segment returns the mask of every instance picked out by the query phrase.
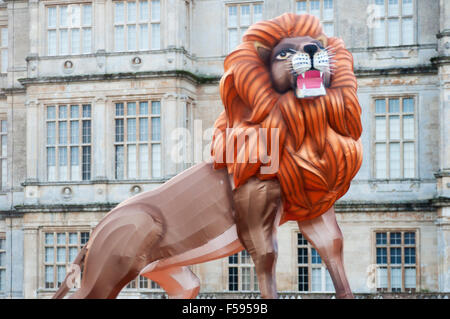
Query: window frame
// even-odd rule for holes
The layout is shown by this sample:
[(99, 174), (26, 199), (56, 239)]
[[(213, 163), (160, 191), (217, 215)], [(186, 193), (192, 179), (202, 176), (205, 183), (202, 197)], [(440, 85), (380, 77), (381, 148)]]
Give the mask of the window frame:
[[(400, 266), (402, 274), (401, 293), (410, 292), (414, 293), (421, 290), (421, 271), (420, 267), (421, 263), (420, 258), (421, 254), (420, 253), (420, 228), (416, 227), (409, 227), (401, 228), (395, 227), (397, 228), (374, 228), (371, 230), (372, 236), (372, 262), (375, 267), (375, 290), (378, 292), (394, 293), (391, 286), (391, 275), (390, 248), (401, 248), (401, 262)], [(404, 248), (415, 247), (415, 264), (414, 266), (416, 270), (416, 288), (411, 288), (411, 291), (407, 291), (405, 287), (405, 268), (413, 264), (404, 264), (405, 255)], [(381, 248), (385, 247), (387, 252), (386, 256), (387, 264), (379, 264), (387, 268), (387, 278), (388, 286), (385, 291), (384, 288), (378, 288), (378, 279), (377, 272), (379, 265), (377, 262), (377, 248)], [(404, 234), (409, 232), (415, 233), (415, 245), (404, 245)], [(401, 244), (391, 245), (390, 242), (390, 233), (397, 233), (401, 232)], [(376, 233), (386, 233), (386, 245), (377, 245), (376, 238)]]
[[(71, 100), (63, 102), (50, 102), (43, 104), (43, 118), (45, 119), (43, 122), (43, 135), (46, 137), (42, 140), (44, 151), (44, 164), (45, 168), (44, 173), (44, 178), (46, 182), (84, 182), (92, 180), (93, 172), (93, 151), (94, 147), (93, 126), (93, 111), (95, 103), (83, 100)], [(60, 179), (59, 162), (59, 149), (66, 146), (67, 150), (67, 179)], [(79, 178), (75, 179), (72, 178), (71, 163), (71, 147), (78, 147)], [(51, 180), (49, 178), (48, 154), (47, 149), (51, 147), (55, 148), (55, 178)], [(83, 150), (85, 146), (90, 147), (89, 157), (89, 178), (83, 180)], [(59, 140), (59, 122), (63, 122), (67, 122), (67, 140), (65, 144), (61, 144)], [(90, 121), (90, 143), (83, 143), (83, 121)], [(48, 122), (55, 122), (55, 144), (48, 144)], [(79, 123), (78, 128), (78, 143), (71, 143), (71, 122), (76, 121)], [(59, 119), (59, 110), (60, 106), (67, 106), (67, 118)], [(55, 106), (55, 119), (49, 119), (47, 112), (50, 106)], [(78, 118), (71, 118), (71, 106), (76, 106), (78, 106)], [(90, 105), (90, 117), (83, 117), (83, 105)]]
[[(73, 56), (93, 54), (94, 52), (95, 28), (94, 20), (95, 20), (95, 0), (75, 0), (74, 2), (50, 1), (43, 4), (43, 16), (45, 17), (44, 26), (44, 36), (45, 44), (43, 56), (59, 57), (62, 56)], [(71, 5), (79, 5), (80, 9), (80, 25), (77, 27), (66, 26), (60, 27), (60, 7), (69, 6)], [(67, 54), (61, 54), (60, 49), (60, 29), (71, 30), (68, 34), (68, 50)], [(77, 28), (80, 32), (79, 53), (72, 53), (72, 30)], [(91, 5), (91, 18), (90, 25), (88, 26), (83, 25), (83, 5)], [(85, 29), (90, 29), (91, 35), (90, 47), (89, 52), (84, 52), (83, 35)], [(56, 37), (55, 48), (55, 54), (50, 54), (49, 39), (48, 32), (50, 30), (55, 30)], [(49, 10), (47, 10), (52, 7), (56, 7), (56, 23), (55, 27), (48, 27)]]
[[(264, 20), (264, 0), (257, 0), (255, 1), (249, 1), (235, 2), (225, 3), (224, 13), (225, 15), (225, 29), (226, 27), (225, 36), (225, 48), (226, 54), (231, 52), (240, 44), (240, 40), (247, 29), (256, 22)], [(241, 6), (247, 6), (247, 4), (250, 8), (250, 23), (247, 25), (241, 25), (240, 21), (241, 11)], [(229, 27), (229, 7), (237, 7), (236, 18), (236, 25)], [(235, 48), (230, 48), (230, 30), (237, 30), (237, 44)], [(261, 20), (254, 21), (254, 5), (261, 5), (262, 7)], [(243, 33), (242, 29), (246, 29)]]
[[(148, 19), (144, 21), (140, 21), (140, 4), (137, 3), (141, 0), (112, 0), (112, 42), (111, 40), (112, 45), (111, 52), (132, 52), (153, 51), (162, 50), (163, 46), (162, 26), (163, 1), (159, 0), (159, 11), (160, 9), (159, 19), (153, 21), (152, 12), (152, 0), (147, 0), (148, 12)], [(128, 49), (128, 28), (130, 25), (135, 26), (136, 38), (136, 45), (135, 49)], [(147, 25), (148, 48), (143, 49), (140, 48), (140, 25)], [(120, 50), (116, 48), (116, 26), (123, 26), (123, 46)], [(128, 20), (128, 3), (135, 2), (136, 4), (136, 21), (129, 23)], [(120, 23), (116, 23), (115, 19), (116, 15), (116, 3), (123, 2), (124, 3), (123, 10), (123, 21)], [(153, 48), (153, 38), (152, 31), (153, 25), (159, 25), (159, 42), (158, 47)]]
[[(336, 28), (337, 26), (336, 16), (337, 18), (336, 0), (332, 0), (333, 6), (333, 15), (332, 19), (324, 19), (324, 0), (318, 0), (320, 3), (320, 15), (319, 19), (323, 27), (323, 32), (325, 32), (325, 28), (324, 25), (327, 24), (332, 24), (333, 28), (333, 33), (332, 35), (328, 34), (325, 34), (329, 37), (336, 37), (338, 33)], [(312, 0), (294, 0), (294, 10), (293, 10), (295, 14), (303, 14), (297, 11), (297, 3), (300, 2), (305, 2), (306, 4), (306, 8), (307, 14), (311, 14), (311, 4), (310, 4)]]
[[(5, 75), (8, 73), (9, 57), (9, 52), (8, 48), (9, 44), (9, 30), (8, 25), (0, 25), (0, 74)], [(7, 38), (6, 47), (2, 45), (4, 41), (3, 40), (3, 30), (6, 30), (7, 36)], [(6, 66), (4, 66), (3, 61), (3, 52), (6, 52)]]
[[(58, 274), (57, 267), (65, 265), (67, 274), (67, 268), (70, 264), (71, 266), (69, 248), (73, 247), (77, 247), (77, 254), (86, 243), (82, 245), (81, 242), (81, 233), (88, 233), (90, 238), (92, 230), (90, 226), (72, 226), (70, 227), (45, 227), (40, 230), (40, 239), (41, 245), (39, 245), (39, 249), (43, 249), (39, 255), (41, 259), (39, 268), (41, 273), (39, 283), (40, 289), (49, 290), (56, 290), (60, 287), (58, 284)], [(53, 266), (53, 287), (46, 287), (46, 266)], [(66, 260), (64, 264), (57, 261), (57, 247), (65, 247), (65, 252)], [(53, 262), (46, 262), (46, 247), (53, 247)], [(66, 237), (64, 246), (57, 244), (57, 234), (64, 233)], [(69, 244), (69, 233), (77, 233), (77, 245)], [(46, 233), (53, 233), (53, 244), (49, 245), (45, 243)]]
[[(260, 292), (259, 285), (255, 268), (254, 264), (249, 253), (247, 252), (247, 256), (244, 257), (251, 262), (242, 263), (243, 258), (241, 253), (247, 250), (243, 250), (231, 255), (226, 258), (226, 287), (225, 291), (232, 292), (244, 292), (249, 293), (256, 292)], [(230, 268), (237, 268), (237, 290), (230, 289)], [(243, 280), (243, 273), (242, 269), (250, 269), (250, 290), (245, 290), (242, 288), (244, 283)], [(230, 263), (230, 259), (236, 256), (237, 260), (237, 263)]]
[[(113, 173), (113, 179), (118, 181), (137, 180), (158, 180), (163, 179), (164, 175), (163, 150), (164, 138), (163, 131), (163, 108), (162, 97), (152, 97), (154, 98), (117, 99), (111, 100), (113, 112), (112, 121), (113, 132), (112, 137), (113, 148), (112, 153), (114, 158)], [(128, 178), (128, 144), (136, 145), (136, 178)], [(139, 145), (148, 145), (148, 177), (140, 177), (140, 149)], [(159, 143), (160, 147), (160, 176), (153, 177), (152, 146)], [(117, 165), (116, 150), (117, 146), (123, 146), (123, 178), (117, 178)], [(132, 119), (132, 118), (136, 119), (136, 141), (128, 141), (127, 119)], [(139, 119), (148, 118), (147, 141), (139, 141), (140, 128)], [(160, 118), (160, 140), (153, 140), (152, 131), (152, 118)], [(123, 141), (116, 141), (116, 120), (121, 119), (123, 120)], [(148, 114), (142, 117), (139, 113), (139, 106), (141, 102), (148, 102)], [(136, 114), (129, 116), (127, 114), (128, 108), (127, 107), (128, 103), (136, 103)], [(152, 102), (160, 102), (160, 114), (153, 114), (151, 109), (152, 107)], [(123, 115), (119, 116), (116, 115), (116, 105), (121, 103), (123, 104)]]
[[(419, 155), (418, 136), (419, 138), (418, 123), (419, 118), (418, 109), (418, 95), (406, 93), (404, 94), (382, 95), (372, 95), (371, 109), (372, 111), (371, 126), (372, 124), (371, 133), (372, 148), (371, 161), (371, 172), (373, 180), (387, 180), (392, 181), (415, 180), (419, 179), (419, 174), (418, 159)], [(389, 145), (392, 143), (399, 143), (400, 151), (400, 177), (390, 178), (390, 154)], [(405, 177), (404, 166), (404, 154), (403, 147), (404, 143), (414, 143), (414, 177)], [(386, 144), (386, 177), (377, 177), (376, 164), (376, 144)], [(403, 116), (408, 116), (413, 115), (414, 119), (414, 139), (403, 139)], [(376, 117), (384, 117), (386, 120), (386, 129), (384, 141), (377, 141), (376, 136)], [(399, 125), (400, 139), (390, 140), (390, 122), (389, 118), (392, 116), (399, 116)], [(399, 99), (399, 112), (395, 113), (389, 113), (389, 100)], [(406, 99), (412, 99), (413, 101), (414, 112), (403, 112), (403, 101)], [(376, 100), (382, 100), (385, 99), (385, 114), (376, 114)]]
[[(403, 15), (403, 0), (398, 0), (398, 15), (389, 16), (389, 0), (384, 0), (384, 13), (379, 17), (375, 15), (374, 21), (379, 20), (384, 21), (384, 45), (375, 45), (375, 28), (369, 28), (370, 34), (369, 39), (370, 37), (370, 48), (385, 47), (391, 47), (393, 48), (401, 46), (412, 46), (417, 45), (417, 33), (418, 35), (417, 26), (417, 5), (416, 0), (412, 0), (412, 14), (408, 15)], [(389, 20), (398, 20), (399, 24), (399, 45), (389, 45)], [(402, 23), (403, 19), (411, 19), (413, 24), (413, 32), (412, 43), (406, 44), (403, 43), (403, 25)], [(376, 0), (371, 0), (371, 4), (373, 5), (376, 11)]]
[[(293, 234), (294, 244), (293, 246), (295, 250), (293, 256), (295, 256), (294, 261), (295, 270), (296, 278), (295, 283), (296, 285), (294, 290), (303, 293), (334, 293), (335, 289), (330, 274), (331, 285), (333, 285), (332, 290), (327, 290), (327, 274), (328, 270), (326, 265), (316, 249), (308, 242), (304, 236), (303, 237), (307, 244), (298, 245), (298, 236), (302, 233), (298, 230), (293, 230), (292, 232)], [(321, 269), (321, 290), (313, 290), (312, 283), (312, 269)], [(306, 290), (300, 290), (299, 273), (300, 268), (308, 268), (308, 283), (307, 281), (308, 289)], [(299, 248), (307, 249), (307, 263), (299, 263), (299, 256), (298, 252)], [(322, 263), (312, 263), (312, 252), (314, 248)]]

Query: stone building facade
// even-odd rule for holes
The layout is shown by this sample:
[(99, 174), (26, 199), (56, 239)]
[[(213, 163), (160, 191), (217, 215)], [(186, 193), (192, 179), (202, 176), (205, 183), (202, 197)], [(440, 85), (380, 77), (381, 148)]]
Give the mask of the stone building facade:
[[(269, 19), (286, 12), (316, 14), (323, 20), (326, 34), (342, 37), (353, 55), (359, 88), (358, 93), (362, 109), (364, 161), (349, 191), (336, 205), (337, 217), (345, 238), (345, 263), (351, 287), (355, 293), (449, 293), (450, 288), (450, 3), (445, 0), (285, 0), (6, 0), (0, 3), (0, 298), (45, 298), (51, 296), (64, 275), (66, 266), (89, 237), (89, 233), (100, 219), (119, 202), (139, 192), (154, 189), (191, 164), (170, 160), (177, 141), (172, 137), (176, 128), (188, 128), (192, 139), (186, 152), (192, 160), (200, 160), (208, 144), (213, 123), (222, 109), (218, 88), (225, 56), (237, 44), (248, 26), (261, 19)], [(279, 229), (278, 290), (286, 295), (313, 294), (334, 291), (320, 257), (298, 232), (296, 224), (288, 222)], [(192, 267), (202, 282), (201, 292), (213, 296), (253, 295), (258, 289), (252, 265), (246, 253)], [(144, 298), (161, 294), (156, 284), (139, 278), (120, 293), (123, 298)]]

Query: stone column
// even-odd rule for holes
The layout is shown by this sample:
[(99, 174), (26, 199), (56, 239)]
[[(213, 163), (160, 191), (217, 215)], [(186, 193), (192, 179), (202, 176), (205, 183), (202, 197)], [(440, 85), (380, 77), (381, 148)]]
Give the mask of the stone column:
[(39, 236), (38, 227), (30, 227), (24, 226), (23, 234), (24, 240), (23, 246), (24, 248), (23, 254), (24, 258), (24, 282), (23, 286), (24, 292), (24, 298), (30, 298), (35, 299), (37, 296), (37, 290), (39, 286), (38, 277), (39, 279), (39, 262), (38, 264), (39, 256)]
[(23, 241), (22, 218), (18, 214), (5, 219), (5, 222), (8, 228), (6, 235), (6, 245), (7, 257), (6, 263), (7, 277), (5, 290), (7, 291), (6, 298), (24, 298), (23, 289), (23, 277), (24, 273), (23, 254)]
[(178, 126), (177, 115), (177, 93), (168, 93), (163, 96), (161, 103), (162, 139), (162, 163), (163, 177), (171, 177), (177, 174), (177, 164), (172, 158), (172, 152), (175, 146), (175, 141), (171, 138), (174, 131)]

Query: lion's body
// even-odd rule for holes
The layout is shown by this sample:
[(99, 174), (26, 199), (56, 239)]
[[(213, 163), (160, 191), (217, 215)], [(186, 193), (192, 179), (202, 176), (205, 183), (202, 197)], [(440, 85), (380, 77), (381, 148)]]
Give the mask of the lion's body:
[[(335, 72), (331, 78), (331, 85), (326, 91), (327, 95), (313, 99), (297, 99), (291, 90), (282, 95), (274, 90), (269, 70), (259, 57), (254, 47), (255, 40), (271, 48), (283, 38), (290, 37), (310, 36), (314, 38), (322, 34), (322, 29), (319, 20), (309, 15), (286, 14), (272, 20), (256, 23), (246, 32), (242, 43), (225, 60), (225, 73), (221, 82), (220, 91), (225, 110), (216, 121), (215, 126), (223, 135), (216, 133), (212, 148), (216, 168), (227, 166), (229, 174), (233, 174), (236, 187), (242, 186), (252, 175), (262, 179), (277, 178), (280, 182), (283, 194), (285, 214), (282, 221), (295, 220), (299, 221), (312, 219), (326, 212), (333, 205), (335, 201), (346, 193), (362, 162), (362, 148), (359, 139), (362, 132), (360, 118), (361, 111), (356, 94), (357, 83), (353, 71), (353, 60), (351, 55), (344, 47), (342, 40), (335, 38), (328, 38), (328, 45), (335, 53)], [(280, 166), (277, 174), (265, 175), (258, 172), (263, 163), (259, 161), (255, 163), (250, 159), (259, 158), (268, 150), (251, 144), (249, 154), (238, 153), (236, 161), (227, 164), (224, 143), (231, 143), (232, 135), (226, 136), (226, 130), (231, 128), (241, 130), (264, 128), (270, 129), (277, 128), (280, 134), (279, 150)]]

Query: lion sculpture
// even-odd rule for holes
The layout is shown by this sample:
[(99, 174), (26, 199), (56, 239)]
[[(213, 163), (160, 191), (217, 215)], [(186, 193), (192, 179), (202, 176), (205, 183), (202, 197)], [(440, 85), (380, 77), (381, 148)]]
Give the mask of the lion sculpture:
[(128, 282), (141, 275), (157, 282), (171, 298), (196, 298), (201, 283), (188, 266), (232, 255), (246, 248), (254, 262), (262, 298), (277, 298), (275, 267), (277, 256), (276, 227), (287, 221), (296, 221), (302, 234), (317, 250), (329, 270), (338, 298), (353, 298), (343, 265), (343, 237), (336, 220), (333, 204), (345, 194), (362, 161), (360, 109), (356, 93), (357, 85), (353, 69), (353, 57), (345, 48), (342, 40), (324, 35), (320, 21), (312, 15), (285, 14), (274, 19), (256, 23), (245, 33), (242, 44), (226, 57), (224, 64), (225, 72), (220, 83), (220, 93), (225, 109), (215, 123), (216, 131), (212, 143), (212, 163), (200, 163), (179, 174), (157, 189), (139, 194), (121, 203), (105, 216), (94, 229), (88, 242), (80, 252), (54, 298), (62, 298), (68, 291), (74, 278), (83, 266), (84, 272), (80, 287), (70, 298), (115, 298)]

